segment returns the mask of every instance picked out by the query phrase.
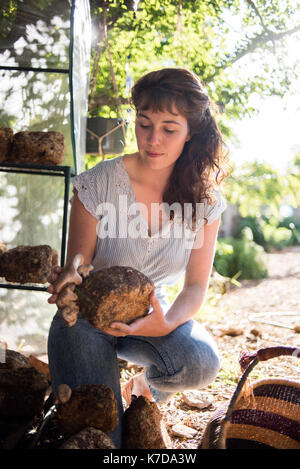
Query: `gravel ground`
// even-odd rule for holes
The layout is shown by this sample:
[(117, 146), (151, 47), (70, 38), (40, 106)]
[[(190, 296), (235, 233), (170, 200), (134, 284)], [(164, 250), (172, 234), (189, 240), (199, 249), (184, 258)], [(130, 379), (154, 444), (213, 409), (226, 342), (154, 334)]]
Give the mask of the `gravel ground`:
[[(214, 383), (207, 388), (199, 390), (199, 397), (213, 399), (212, 405), (205, 409), (200, 410), (185, 403), (182, 394), (178, 393), (168, 404), (159, 406), (173, 443), (173, 448), (197, 448), (202, 435), (209, 420), (219, 407), (228, 401), (235, 389), (240, 373), (238, 361), (241, 352), (247, 350), (255, 351), (261, 348), (280, 345), (300, 347), (300, 333), (296, 333), (293, 329), (295, 325), (300, 325), (300, 247), (293, 247), (280, 252), (268, 253), (269, 278), (258, 281), (242, 281), (240, 287), (233, 286), (219, 298), (217, 305), (210, 309), (209, 314), (205, 313), (203, 322), (214, 336), (222, 356), (222, 367)], [(253, 380), (271, 377), (282, 377), (300, 381), (299, 359), (292, 357), (280, 357), (258, 364), (250, 375)], [(176, 423), (181, 423), (197, 431), (193, 437), (179, 437), (173, 434), (172, 426)], [(262, 321), (274, 322), (279, 325), (266, 324)]]

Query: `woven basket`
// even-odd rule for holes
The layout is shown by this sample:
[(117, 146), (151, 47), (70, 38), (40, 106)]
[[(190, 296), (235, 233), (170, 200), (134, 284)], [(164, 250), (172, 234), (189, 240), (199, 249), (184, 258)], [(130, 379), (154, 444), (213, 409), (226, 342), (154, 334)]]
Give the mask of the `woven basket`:
[(287, 379), (278, 379), (274, 378), (258, 380), (250, 385), (247, 379), (249, 374), (259, 361), (263, 361), (283, 355), (300, 357), (300, 349), (289, 347), (270, 347), (242, 356), (240, 362), (243, 374), (228, 405), (221, 407), (214, 415), (205, 429), (199, 449), (300, 449), (300, 383)]

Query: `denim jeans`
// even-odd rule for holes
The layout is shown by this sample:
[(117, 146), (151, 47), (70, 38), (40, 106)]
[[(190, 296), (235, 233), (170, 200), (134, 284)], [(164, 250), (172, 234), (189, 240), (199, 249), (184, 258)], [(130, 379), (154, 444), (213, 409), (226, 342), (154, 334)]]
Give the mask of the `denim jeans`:
[(220, 368), (220, 361), (216, 345), (213, 339), (203, 326), (194, 320), (190, 320), (165, 336), (158, 337), (127, 336), (118, 338), (105, 333), (91, 326), (80, 314), (75, 325), (71, 327), (67, 327), (58, 312), (54, 317), (51, 325), (48, 340), (48, 353), (52, 387), (54, 394), (58, 385), (64, 383), (68, 384), (72, 388), (86, 384), (104, 384), (110, 387), (114, 392), (118, 402), (119, 414), (119, 426), (109, 434), (117, 448), (121, 448), (122, 423), (123, 407), (121, 394), (118, 361), (118, 357), (145, 367), (145, 377), (155, 402), (164, 402), (175, 393), (181, 391), (201, 388), (211, 383), (216, 376)]

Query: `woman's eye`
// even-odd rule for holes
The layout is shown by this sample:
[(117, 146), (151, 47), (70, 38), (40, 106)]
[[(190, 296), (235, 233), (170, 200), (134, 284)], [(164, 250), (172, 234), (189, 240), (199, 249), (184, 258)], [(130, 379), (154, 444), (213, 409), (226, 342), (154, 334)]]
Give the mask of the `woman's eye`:
[(165, 129), (165, 132), (171, 134), (175, 132), (175, 130), (167, 129)]
[(145, 128), (151, 128), (149, 127), (151, 126), (147, 125), (140, 123), (140, 125), (139, 123), (140, 127), (147, 129)]

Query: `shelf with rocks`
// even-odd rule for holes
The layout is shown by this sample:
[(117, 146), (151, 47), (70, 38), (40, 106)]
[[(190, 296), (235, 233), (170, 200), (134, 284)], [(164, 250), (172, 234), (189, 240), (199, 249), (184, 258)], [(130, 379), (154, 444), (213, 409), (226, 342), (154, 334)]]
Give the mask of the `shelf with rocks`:
[[(63, 204), (61, 233), (60, 260), (60, 265), (64, 265), (65, 260), (70, 186), (70, 179), (75, 174), (72, 167), (62, 165), (65, 149), (64, 136), (58, 132), (19, 132), (14, 135), (12, 129), (6, 128), (0, 128), (0, 173), (21, 175), (30, 179), (26, 181), (27, 188), (30, 187), (31, 199), (24, 205), (32, 210), (43, 196), (51, 206), (53, 194), (49, 192), (50, 198), (47, 194), (47, 186), (50, 182), (49, 177), (63, 177), (63, 200), (60, 204)], [(52, 249), (49, 240), (44, 240), (42, 235), (38, 242), (29, 243), (27, 234), (27, 241), (4, 243), (0, 238), (0, 288), (46, 291), (47, 278), (53, 266), (59, 264), (58, 249)], [(3, 199), (3, 207), (9, 202), (10, 196), (7, 192)], [(43, 179), (38, 185), (37, 176), (48, 176), (48, 182)], [(34, 226), (25, 226), (25, 230), (34, 232)], [(9, 181), (16, 189), (20, 183)], [(40, 203), (40, 217), (44, 216)], [(14, 245), (9, 250), (5, 244)], [(4, 210), (2, 218), (6, 219)], [(22, 196), (18, 193), (19, 197), (18, 204)]]

